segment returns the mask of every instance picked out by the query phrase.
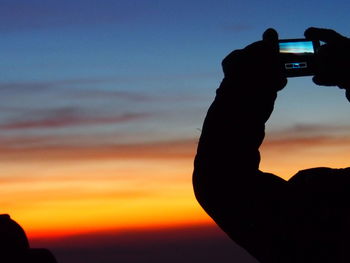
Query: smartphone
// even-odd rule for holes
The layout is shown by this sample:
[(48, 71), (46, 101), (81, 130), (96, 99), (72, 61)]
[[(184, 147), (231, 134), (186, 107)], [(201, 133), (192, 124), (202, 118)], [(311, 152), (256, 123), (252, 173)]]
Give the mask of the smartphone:
[(317, 50), (321, 46), (319, 41), (303, 39), (284, 39), (279, 41), (279, 51), (281, 56), (282, 62), (283, 67), (287, 77), (292, 77), (307, 76), (314, 75), (314, 69), (315, 65), (314, 56)]

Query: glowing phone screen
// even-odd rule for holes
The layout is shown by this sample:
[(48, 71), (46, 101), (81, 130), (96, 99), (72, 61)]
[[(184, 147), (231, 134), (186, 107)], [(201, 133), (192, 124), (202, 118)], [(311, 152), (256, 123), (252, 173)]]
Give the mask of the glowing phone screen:
[(313, 55), (314, 51), (313, 42), (311, 41), (299, 41), (297, 42), (281, 42), (279, 43), (280, 53), (290, 53), (299, 54), (312, 53)]

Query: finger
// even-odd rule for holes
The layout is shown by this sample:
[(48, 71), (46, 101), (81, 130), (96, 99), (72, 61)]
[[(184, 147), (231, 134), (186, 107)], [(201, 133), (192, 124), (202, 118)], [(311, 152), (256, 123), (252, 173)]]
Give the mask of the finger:
[(312, 78), (313, 82), (317, 85), (324, 86), (335, 86), (336, 84), (334, 80), (335, 79), (333, 79), (329, 77), (325, 77), (321, 75), (317, 75)]
[(350, 89), (347, 89), (346, 92), (346, 96), (349, 102), (350, 102)]
[(280, 82), (277, 86), (276, 84), (277, 90), (277, 91), (281, 90), (286, 86), (288, 81), (287, 78), (283, 77), (280, 78)]
[(270, 28), (266, 30), (263, 34), (263, 40), (265, 41), (274, 43), (278, 41), (278, 34), (276, 30), (272, 28)]
[(269, 28), (264, 32), (262, 36), (263, 40), (263, 42), (267, 43), (272, 47), (274, 52), (277, 53), (279, 49), (278, 44), (278, 34), (276, 30), (272, 28)]
[(341, 89), (343, 89), (347, 90), (348, 93), (347, 93), (350, 97), (350, 81), (347, 81), (343, 79), (343, 82), (341, 79), (337, 84), (337, 86)]
[(326, 29), (311, 27), (306, 30), (305, 30), (304, 34), (307, 39), (316, 40), (320, 40), (327, 43), (333, 43), (338, 42), (344, 39), (345, 37), (333, 30), (329, 29)]
[(277, 91), (282, 90), (287, 84), (287, 79), (283, 73), (282, 72), (280, 65), (280, 57), (276, 56), (279, 52), (278, 38), (278, 34), (276, 30), (272, 28), (268, 28), (263, 34), (263, 42), (268, 43), (273, 49), (274, 54), (272, 56), (268, 56), (270, 61), (275, 61), (275, 65), (274, 69), (276, 78), (275, 80), (276, 82), (274, 86), (275, 86)]

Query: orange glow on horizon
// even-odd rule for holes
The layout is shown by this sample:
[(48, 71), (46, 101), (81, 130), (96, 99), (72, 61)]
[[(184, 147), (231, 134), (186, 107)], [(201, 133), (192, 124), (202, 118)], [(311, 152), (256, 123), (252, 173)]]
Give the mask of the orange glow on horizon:
[[(31, 238), (67, 236), (82, 233), (116, 230), (135, 229), (153, 229), (161, 227), (172, 227), (191, 224), (208, 224), (212, 222), (196, 201), (193, 192), (191, 179), (196, 140), (186, 140), (175, 147), (176, 142), (160, 143), (153, 146), (149, 145), (138, 152), (136, 147), (127, 148), (127, 155), (122, 156), (120, 150), (108, 152), (83, 155), (83, 149), (71, 154), (70, 149), (60, 149), (58, 155), (56, 149), (45, 149), (50, 153), (41, 159), (36, 149), (26, 152), (28, 158), (22, 153), (12, 152), (14, 160), (2, 159), (0, 193), (2, 213), (9, 213), (14, 220), (20, 223)], [(261, 148), (262, 157), (261, 170), (274, 173), (287, 179), (299, 170), (316, 166), (347, 167), (350, 155), (350, 144), (336, 141), (309, 140), (267, 141)], [(93, 148), (87, 153), (93, 153)]]
[(19, 222), (31, 237), (55, 236), (70, 235), (78, 233), (101, 231), (112, 229), (155, 228), (162, 226), (173, 226), (209, 222), (208, 218), (196, 202), (191, 185), (192, 159), (163, 161), (143, 160), (104, 160), (64, 162), (55, 160), (38, 162), (28, 161), (14, 166), (9, 162), (3, 167), (8, 170), (8, 175), (2, 179), (3, 183), (0, 187), (0, 195), (3, 201), (3, 213), (9, 213), (13, 219)]

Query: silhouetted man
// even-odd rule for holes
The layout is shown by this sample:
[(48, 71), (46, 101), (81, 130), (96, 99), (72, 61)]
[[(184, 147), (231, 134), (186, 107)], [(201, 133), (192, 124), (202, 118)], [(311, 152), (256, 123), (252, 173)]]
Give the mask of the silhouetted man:
[(20, 225), (10, 218), (10, 216), (6, 214), (0, 214), (0, 262), (3, 263), (55, 263), (57, 262), (52, 254), (49, 250), (45, 249), (31, 249), (26, 235), (24, 231)]
[[(204, 209), (227, 235), (262, 263), (350, 263), (350, 168), (341, 169), (317, 168), (300, 171), (287, 182), (275, 175), (259, 171), (260, 155), (258, 149), (264, 138), (264, 127), (272, 112), (277, 93), (286, 85), (287, 81), (281, 66), (278, 48), (278, 35), (272, 28), (263, 34), (263, 40), (254, 43), (241, 50), (237, 50), (228, 55), (222, 62), (224, 78), (216, 93), (216, 97), (209, 109), (204, 122), (196, 156), (193, 181), (196, 198)], [(350, 99), (350, 40), (331, 30), (314, 28), (310, 28), (304, 32), (307, 38), (326, 42), (316, 55), (317, 63), (316, 73), (313, 80), (317, 85), (336, 86), (346, 90), (347, 98)]]

